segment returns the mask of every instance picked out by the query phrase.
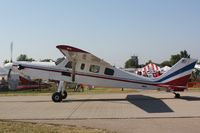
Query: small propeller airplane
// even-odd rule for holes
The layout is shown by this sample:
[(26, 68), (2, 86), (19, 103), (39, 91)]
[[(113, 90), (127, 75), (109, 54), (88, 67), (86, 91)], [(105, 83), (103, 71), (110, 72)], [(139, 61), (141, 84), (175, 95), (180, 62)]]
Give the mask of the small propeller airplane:
[(85, 84), (89, 85), (110, 87), (119, 88), (151, 89), (156, 90), (159, 88), (163, 90), (163, 88), (175, 94), (175, 98), (180, 98), (180, 94), (175, 92), (180, 91), (184, 91), (187, 87), (187, 82), (191, 75), (193, 69), (197, 61), (196, 59), (183, 58), (178, 62), (168, 71), (156, 78), (149, 78), (145, 77), (135, 74), (124, 71), (113, 66), (103, 60), (88, 52), (68, 45), (58, 45), (57, 48), (63, 53), (64, 57), (56, 61), (54, 64), (50, 63), (50, 64), (46, 63), (45, 65), (40, 63), (22, 62), (15, 62), (6, 64), (5, 68), (18, 73), (23, 76), (32, 79), (55, 80), (59, 81), (58, 90), (52, 96), (52, 100), (55, 102), (60, 102), (67, 97), (67, 92), (65, 88), (67, 82), (75, 82), (79, 84)]

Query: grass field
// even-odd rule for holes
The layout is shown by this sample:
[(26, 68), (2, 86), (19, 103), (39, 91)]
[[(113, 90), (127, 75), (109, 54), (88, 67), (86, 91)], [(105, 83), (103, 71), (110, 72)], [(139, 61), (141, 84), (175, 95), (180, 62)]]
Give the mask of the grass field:
[[(97, 129), (85, 127), (79, 127), (72, 125), (62, 125), (50, 124), (34, 123), (26, 122), (6, 121), (0, 120), (0, 133), (46, 133), (109, 133), (111, 132), (103, 129)], [(56, 87), (54, 87), (49, 89), (33, 90), (12, 91), (8, 91), (0, 92), (0, 97), (3, 96), (47, 96), (51, 96), (53, 92), (57, 91), (56, 90)], [(101, 88), (87, 89), (87, 88), (83, 91), (85, 92), (74, 92), (73, 89), (68, 90), (68, 94), (70, 95), (79, 94), (77, 95), (94, 94), (114, 93), (131, 93), (135, 92), (137, 93), (139, 91), (132, 89), (124, 89), (124, 91), (123, 91), (119, 88)], [(190, 88), (189, 91), (200, 91), (200, 89), (198, 88)]]
[(49, 124), (35, 123), (23, 122), (5, 121), (0, 121), (0, 133), (110, 133), (112, 132), (102, 129), (97, 129), (85, 127), (77, 127), (72, 125), (70, 126), (63, 125)]

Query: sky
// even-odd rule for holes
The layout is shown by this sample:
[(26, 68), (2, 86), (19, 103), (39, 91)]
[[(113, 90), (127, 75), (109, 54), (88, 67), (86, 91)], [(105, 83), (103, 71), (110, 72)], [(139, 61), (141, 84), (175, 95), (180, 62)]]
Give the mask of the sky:
[(14, 60), (21, 54), (25, 54), (32, 58), (38, 60), (47, 58), (56, 59), (63, 56), (56, 48), (57, 45), (64, 44), (69, 44), (72, 46), (77, 47), (92, 53), (113, 65), (120, 67), (124, 66), (125, 61), (129, 59), (133, 55), (137, 55), (139, 58), (139, 63), (141, 64), (151, 60), (156, 63), (160, 63), (165, 60), (168, 60), (172, 54), (176, 54), (183, 50), (187, 50), (192, 58), (200, 59), (200, 0), (0, 0), (0, 62), (10, 58), (10, 44), (13, 40), (13, 56)]

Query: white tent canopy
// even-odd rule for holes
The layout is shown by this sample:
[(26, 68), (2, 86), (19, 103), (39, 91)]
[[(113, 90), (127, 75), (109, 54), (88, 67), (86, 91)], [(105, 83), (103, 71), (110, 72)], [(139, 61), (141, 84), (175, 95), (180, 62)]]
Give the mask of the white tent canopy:
[(198, 64), (196, 64), (195, 67), (196, 69), (200, 70), (200, 65)]
[(8, 75), (8, 71), (5, 69), (1, 67), (0, 68), (0, 76), (4, 76)]
[(163, 66), (165, 67), (162, 67), (160, 71), (162, 72), (160, 73), (164, 73), (171, 69), (171, 67), (167, 66)]

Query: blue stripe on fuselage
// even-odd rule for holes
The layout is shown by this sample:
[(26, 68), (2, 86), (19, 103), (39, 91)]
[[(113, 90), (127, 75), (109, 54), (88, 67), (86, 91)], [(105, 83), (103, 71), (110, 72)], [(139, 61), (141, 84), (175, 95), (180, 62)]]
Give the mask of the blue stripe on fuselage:
[(167, 76), (155, 82), (161, 82), (173, 77), (179, 74), (187, 71), (193, 69), (196, 63), (196, 61), (192, 63), (191, 64), (186, 66), (182, 68)]

